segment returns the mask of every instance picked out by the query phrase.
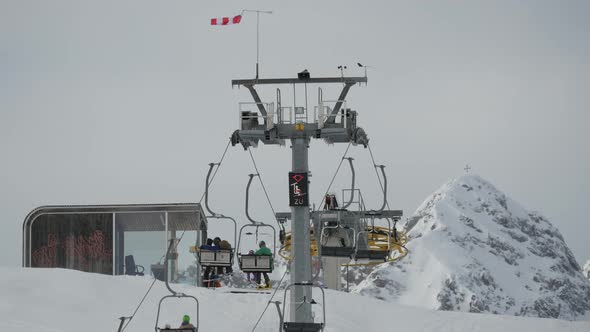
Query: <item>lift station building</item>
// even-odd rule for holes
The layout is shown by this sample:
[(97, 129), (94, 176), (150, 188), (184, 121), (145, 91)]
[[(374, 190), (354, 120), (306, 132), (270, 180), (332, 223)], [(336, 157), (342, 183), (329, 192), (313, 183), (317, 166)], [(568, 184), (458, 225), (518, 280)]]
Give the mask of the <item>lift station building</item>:
[(23, 266), (39, 268), (63, 268), (110, 275), (136, 275), (151, 274), (159, 279), (164, 280), (164, 258), (169, 241), (183, 238), (172, 253), (168, 274), (169, 281), (200, 284), (200, 267), (195, 255), (189, 251), (191, 246), (199, 247), (207, 239), (207, 219), (199, 203), (175, 203), (170, 204), (96, 205), (62, 206), (45, 206), (37, 208), (30, 212), (23, 222)]

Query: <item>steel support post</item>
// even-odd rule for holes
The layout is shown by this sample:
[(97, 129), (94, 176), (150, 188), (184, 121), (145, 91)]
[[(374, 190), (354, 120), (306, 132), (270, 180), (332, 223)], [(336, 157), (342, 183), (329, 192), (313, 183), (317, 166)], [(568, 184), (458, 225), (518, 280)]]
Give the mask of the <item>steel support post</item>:
[[(310, 213), (308, 205), (299, 207), (291, 207), (292, 233), (292, 247), (291, 257), (293, 258), (290, 268), (290, 277), (291, 283), (311, 282), (311, 265), (310, 242)], [(312, 291), (311, 287), (299, 286), (292, 286), (290, 296), (290, 321), (297, 322), (313, 322), (311, 303), (312, 297)], [(292, 159), (292, 172), (308, 172), (308, 150), (309, 138), (295, 138), (291, 139)]]

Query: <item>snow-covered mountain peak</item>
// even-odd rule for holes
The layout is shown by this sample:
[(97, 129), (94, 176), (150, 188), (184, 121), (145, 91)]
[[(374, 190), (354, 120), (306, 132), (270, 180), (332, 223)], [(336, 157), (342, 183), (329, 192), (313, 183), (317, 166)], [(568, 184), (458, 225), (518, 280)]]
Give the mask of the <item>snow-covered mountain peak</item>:
[(413, 236), (420, 236), (435, 230), (439, 226), (453, 227), (455, 225), (461, 227), (465, 225), (477, 231), (479, 229), (473, 225), (473, 220), (468, 216), (479, 215), (483, 213), (498, 217), (505, 214), (524, 219), (528, 218), (528, 212), (517, 203), (513, 201), (487, 181), (477, 175), (464, 175), (446, 183), (425, 200), (410, 219), (407, 225), (407, 230), (413, 230)]
[(410, 237), (408, 257), (398, 264), (380, 266), (355, 288), (356, 292), (406, 304), (446, 310), (500, 313), (520, 315), (574, 319), (584, 316), (590, 309), (590, 282), (583, 277), (578, 264), (559, 231), (545, 218), (538, 213), (528, 211), (489, 182), (477, 175), (464, 175), (445, 184), (426, 199), (409, 220), (406, 227)]

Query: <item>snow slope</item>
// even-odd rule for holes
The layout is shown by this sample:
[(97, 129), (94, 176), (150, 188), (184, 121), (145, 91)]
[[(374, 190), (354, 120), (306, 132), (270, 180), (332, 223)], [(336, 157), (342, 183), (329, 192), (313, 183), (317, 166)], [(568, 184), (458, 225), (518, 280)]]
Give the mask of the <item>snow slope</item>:
[[(39, 332), (95, 332), (116, 331), (118, 324), (117, 317), (131, 314), (151, 283), (150, 277), (115, 277), (58, 269), (32, 269), (0, 268), (0, 331)], [(327, 331), (382, 331), (390, 329), (412, 331), (479, 331), (484, 332), (533, 330), (537, 332), (572, 331), (590, 331), (590, 322), (571, 322), (559, 320), (443, 312), (402, 306), (359, 295), (327, 291)], [(229, 294), (226, 287), (217, 290), (180, 286), (175, 286), (178, 290), (196, 296), (201, 304), (200, 331), (250, 331), (271, 295), (264, 294)], [(126, 332), (153, 331), (159, 298), (169, 293), (161, 282), (157, 282)], [(162, 315), (163, 320), (174, 326), (179, 322), (181, 316), (186, 313), (192, 316), (189, 303), (169, 302)], [(272, 306), (266, 313), (256, 331), (278, 331), (278, 320), (276, 311)]]
[(579, 266), (559, 231), (546, 219), (537, 213), (528, 211), (477, 175), (465, 175), (446, 184), (425, 200), (408, 222), (410, 240), (408, 245), (409, 255), (399, 263), (379, 266), (357, 285), (355, 292), (402, 304), (442, 310), (493, 313), (526, 316), (559, 318), (573, 320), (584, 319), (590, 311), (590, 282), (580, 272)]
[(589, 280), (590, 278), (590, 260), (588, 260), (585, 264), (583, 268), (582, 267), (582, 272), (584, 276), (586, 276)]

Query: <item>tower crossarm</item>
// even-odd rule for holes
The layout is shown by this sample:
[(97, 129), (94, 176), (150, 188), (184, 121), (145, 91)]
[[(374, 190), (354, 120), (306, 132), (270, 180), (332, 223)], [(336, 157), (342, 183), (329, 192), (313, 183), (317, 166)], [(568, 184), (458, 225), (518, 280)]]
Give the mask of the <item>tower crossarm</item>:
[[(243, 86), (249, 90), (254, 102), (240, 102), (240, 128), (233, 133), (231, 141), (233, 145), (241, 144), (245, 149), (249, 147), (256, 147), (259, 143), (284, 145), (286, 140), (301, 138), (307, 139), (311, 138), (322, 139), (329, 144), (338, 143), (351, 143), (355, 145), (360, 144), (367, 147), (368, 138), (364, 130), (356, 125), (357, 112), (346, 107), (345, 99), (352, 86), (367, 82), (367, 77), (322, 77), (312, 78), (303, 76), (296, 78), (240, 79), (232, 80), (232, 86)], [(295, 104), (295, 95), (293, 107), (281, 105), (280, 90), (277, 88), (277, 104), (263, 102), (256, 88), (257, 85), (292, 85), (305, 84), (305, 107), (300, 107)], [(311, 112), (307, 107), (307, 84), (337, 84), (343, 86), (339, 96), (337, 100), (324, 101), (319, 87), (319, 103), (316, 107), (312, 119), (307, 118)], [(333, 108), (328, 107), (326, 103), (335, 103)], [(292, 116), (294, 110), (296, 116)]]
[(319, 77), (315, 78), (309, 78), (305, 79), (293, 78), (279, 78), (257, 79), (238, 79), (232, 80), (232, 86), (249, 86), (269, 84), (275, 85), (278, 84), (309, 84), (342, 83), (349, 84), (353, 85), (357, 83), (367, 83), (367, 77)]

